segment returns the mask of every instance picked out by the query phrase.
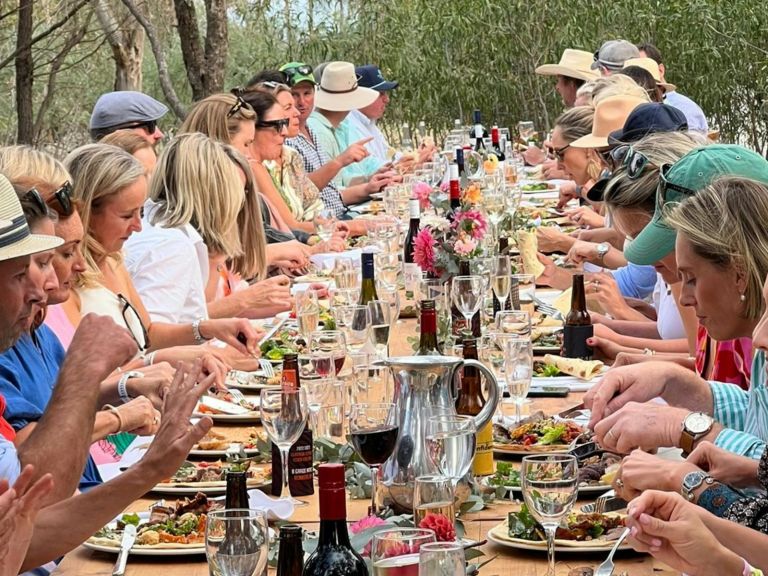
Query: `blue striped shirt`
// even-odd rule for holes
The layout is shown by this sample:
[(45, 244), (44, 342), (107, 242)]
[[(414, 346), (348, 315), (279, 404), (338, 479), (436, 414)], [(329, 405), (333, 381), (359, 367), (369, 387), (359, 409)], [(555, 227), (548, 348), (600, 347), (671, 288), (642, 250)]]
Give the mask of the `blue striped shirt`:
[(713, 396), (715, 420), (724, 426), (715, 440), (716, 445), (730, 452), (756, 459), (760, 458), (765, 449), (768, 438), (768, 388), (766, 384), (765, 361), (765, 353), (760, 349), (754, 356), (749, 390), (745, 391), (733, 384), (709, 382)]

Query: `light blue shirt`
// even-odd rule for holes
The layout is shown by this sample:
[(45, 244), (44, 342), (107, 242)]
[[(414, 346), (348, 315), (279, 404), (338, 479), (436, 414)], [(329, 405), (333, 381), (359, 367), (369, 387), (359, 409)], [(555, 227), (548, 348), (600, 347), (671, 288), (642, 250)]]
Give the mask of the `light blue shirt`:
[(701, 108), (692, 100), (676, 91), (666, 93), (664, 103), (672, 106), (683, 112), (687, 121), (689, 130), (698, 131), (706, 134), (708, 131), (708, 122)]
[(611, 272), (622, 295), (629, 298), (644, 299), (651, 295), (657, 282), (657, 273), (653, 266), (643, 266), (631, 263), (628, 264)]
[(755, 353), (752, 366), (750, 387), (747, 392), (733, 384), (709, 382), (713, 396), (714, 408), (713, 418), (724, 427), (715, 440), (714, 444), (728, 451), (754, 459), (759, 459), (764, 451), (768, 437), (768, 386), (766, 388), (765, 353), (761, 349)]
[[(315, 109), (307, 120), (307, 124), (313, 132), (315, 136), (315, 144), (328, 158), (333, 159), (340, 155), (342, 150), (339, 143), (342, 139), (347, 140), (346, 132), (349, 127), (345, 120), (340, 123), (338, 127), (334, 127), (328, 119), (322, 114)], [(340, 171), (332, 180), (337, 187), (342, 187), (343, 183)]]
[(21, 465), (14, 444), (0, 435), (0, 478), (5, 479), (12, 485), (21, 473)]

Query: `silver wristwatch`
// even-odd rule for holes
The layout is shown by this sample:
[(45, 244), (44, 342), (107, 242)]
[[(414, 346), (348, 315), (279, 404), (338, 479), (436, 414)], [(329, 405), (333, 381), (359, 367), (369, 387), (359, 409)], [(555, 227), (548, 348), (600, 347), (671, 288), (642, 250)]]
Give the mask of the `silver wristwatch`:
[(683, 479), (681, 489), (681, 493), (687, 500), (692, 502), (694, 499), (693, 491), (699, 488), (704, 483), (710, 485), (714, 483), (715, 479), (707, 474), (705, 471), (697, 471), (689, 472)]
[(196, 344), (201, 344), (205, 343), (208, 339), (203, 336), (200, 331), (200, 325), (204, 318), (197, 318), (192, 324), (192, 328), (193, 336), (195, 340)]
[(606, 241), (597, 245), (596, 250), (598, 258), (601, 264), (604, 262), (605, 257), (610, 250), (610, 246)]

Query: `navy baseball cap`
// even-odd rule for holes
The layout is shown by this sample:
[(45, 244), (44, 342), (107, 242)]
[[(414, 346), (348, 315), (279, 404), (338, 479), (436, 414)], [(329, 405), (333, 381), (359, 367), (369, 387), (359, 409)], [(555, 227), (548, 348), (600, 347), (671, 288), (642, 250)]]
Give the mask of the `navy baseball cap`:
[(395, 81), (389, 81), (385, 80), (379, 67), (375, 65), (366, 65), (357, 67), (355, 71), (358, 77), (358, 85), (362, 87), (373, 89), (379, 92), (384, 92), (392, 90), (398, 87), (399, 83)]
[(611, 146), (635, 142), (652, 133), (684, 131), (688, 129), (687, 120), (683, 112), (673, 106), (661, 103), (646, 103), (635, 108), (627, 118), (623, 127), (610, 133), (607, 140)]

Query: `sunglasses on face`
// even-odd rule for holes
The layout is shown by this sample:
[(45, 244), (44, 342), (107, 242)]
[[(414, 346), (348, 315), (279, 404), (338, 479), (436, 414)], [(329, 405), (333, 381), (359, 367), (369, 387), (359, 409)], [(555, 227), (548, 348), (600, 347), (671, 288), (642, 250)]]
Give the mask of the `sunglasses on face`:
[(564, 161), (565, 152), (572, 146), (568, 144), (560, 148), (556, 148), (552, 147), (551, 149), (556, 159), (560, 162)]
[(290, 121), (289, 119), (280, 119), (278, 120), (271, 120), (269, 121), (265, 120), (257, 122), (255, 125), (257, 129), (274, 129), (279, 135), (283, 131), (288, 129)]
[(126, 129), (133, 129), (140, 128), (146, 131), (150, 135), (154, 134), (157, 129), (157, 120), (150, 120), (152, 121), (139, 122), (120, 127)]
[(607, 161), (613, 165), (614, 171), (622, 166), (625, 170), (630, 180), (635, 180), (641, 176), (645, 168), (652, 165), (644, 154), (633, 149), (632, 145), (620, 145), (609, 152)]
[(666, 176), (673, 164), (663, 164), (659, 170), (659, 183), (657, 188), (656, 201), (657, 210), (661, 210), (668, 201), (669, 203), (668, 193), (670, 190), (678, 193), (684, 196), (694, 196), (697, 192), (688, 188), (669, 182)]
[(148, 332), (142, 321), (138, 312), (124, 296), (120, 292), (117, 296), (121, 307), (121, 313), (126, 326), (134, 339), (140, 351), (146, 351), (149, 347), (149, 337)]

